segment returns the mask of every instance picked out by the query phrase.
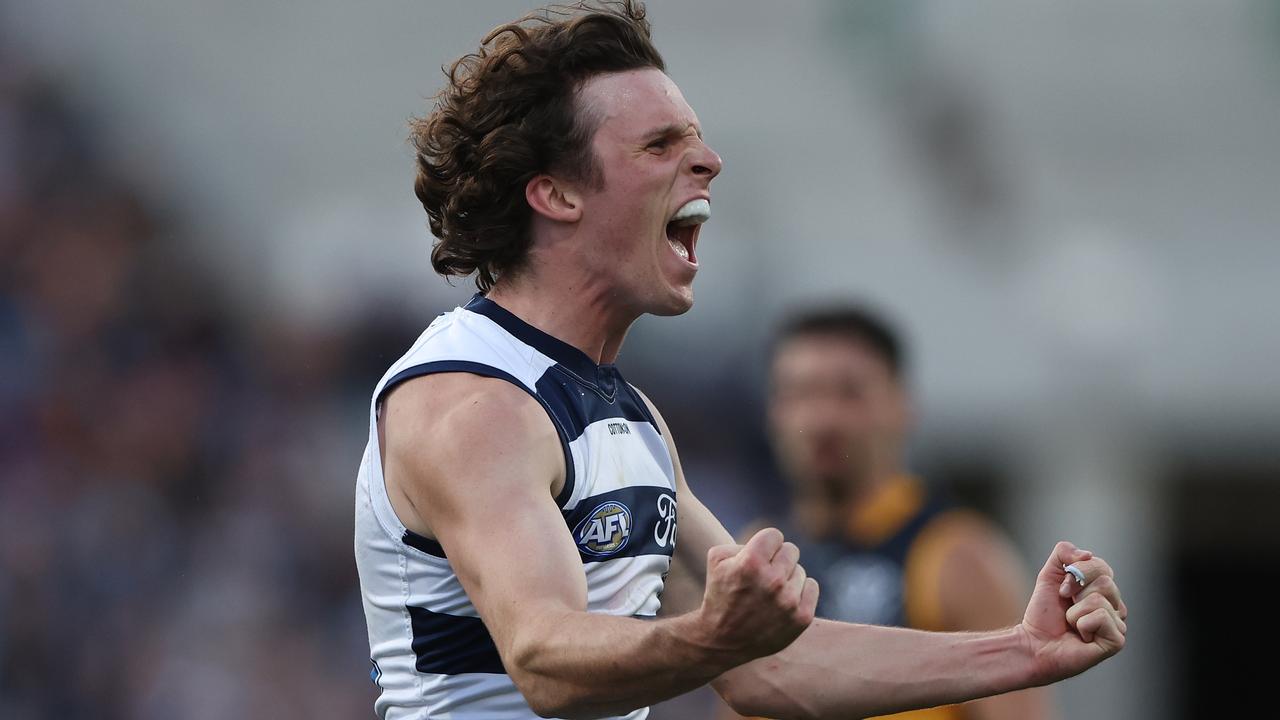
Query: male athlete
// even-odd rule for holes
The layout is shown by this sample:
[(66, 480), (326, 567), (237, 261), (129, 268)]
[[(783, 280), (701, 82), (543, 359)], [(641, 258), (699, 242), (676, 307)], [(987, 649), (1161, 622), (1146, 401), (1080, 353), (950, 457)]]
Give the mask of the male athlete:
[(844, 718), (954, 702), (1039, 685), (1077, 674), (1122, 649), (1125, 629), (1123, 607), (1107, 563), (1068, 543), (1059, 543), (1044, 565), (1021, 623), (1007, 629), (975, 634), (945, 634), (813, 620), (819, 589), (799, 564), (798, 550), (775, 529), (762, 530), (740, 547), (690, 492), (663, 418), (612, 364), (630, 324), (645, 313), (674, 316), (691, 308), (699, 224), (710, 217), (710, 184), (722, 166), (650, 40), (642, 6), (631, 2), (500, 27), (454, 66), (432, 113), (413, 128), (419, 168), (416, 189), (437, 238), (432, 265), (446, 276), (475, 273), (481, 295), (435, 321), (377, 385), (371, 406), (370, 441), (359, 471), (356, 504), (356, 550), (381, 717), (497, 720), (534, 717), (645, 718), (647, 705), (711, 683), (739, 713), (782, 718)]
[[(941, 631), (989, 630), (1013, 625), (1021, 618), (1026, 589), (1019, 561), (1001, 532), (984, 517), (932, 495), (906, 468), (905, 447), (912, 424), (912, 405), (907, 378), (908, 354), (895, 328), (876, 313), (864, 307), (836, 304), (809, 309), (788, 319), (778, 332), (772, 346), (768, 403), (769, 434), (792, 497), (792, 517), (783, 521), (787, 536), (800, 546), (806, 572), (823, 586), (817, 613), (827, 619)], [(1052, 716), (1045, 690), (1030, 689), (959, 705), (950, 705), (894, 716), (896, 720), (1038, 720)]]

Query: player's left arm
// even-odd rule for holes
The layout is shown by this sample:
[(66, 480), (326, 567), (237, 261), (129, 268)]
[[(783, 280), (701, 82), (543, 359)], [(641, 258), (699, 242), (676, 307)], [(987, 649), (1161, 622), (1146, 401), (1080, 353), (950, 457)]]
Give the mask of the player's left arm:
[[(1058, 544), (1037, 576), (1035, 590), (1019, 625), (1005, 630), (976, 633), (940, 633), (816, 620), (787, 649), (723, 673), (711, 685), (739, 714), (783, 718), (863, 717), (976, 699), (1045, 684), (1074, 675), (1118, 652), (1124, 646), (1125, 611), (1108, 564), (1064, 541)], [(669, 429), (652, 403), (645, 399), (671, 452), (677, 482), (678, 540), (662, 598), (662, 615), (679, 615), (698, 608), (707, 579), (701, 561), (710, 547), (734, 542), (731, 535), (688, 488)], [(1062, 566), (1073, 562), (1086, 576), (1084, 588), (1076, 588)]]
[[(637, 392), (648, 407), (665, 441), (672, 459), (676, 481), (677, 501), (677, 539), (670, 569), (666, 578), (661, 598), (660, 617), (674, 617), (697, 610), (701, 606), (706, 583), (706, 565), (704, 558), (710, 548), (737, 543), (736, 539), (689, 489), (670, 430), (656, 407), (637, 387)], [(732, 709), (736, 710), (725, 696), (729, 678), (723, 677), (712, 685)], [(785, 693), (788, 689), (778, 682), (777, 693)], [(797, 701), (792, 703), (798, 708), (802, 704)], [(740, 717), (734, 713), (730, 713), (727, 717)]]

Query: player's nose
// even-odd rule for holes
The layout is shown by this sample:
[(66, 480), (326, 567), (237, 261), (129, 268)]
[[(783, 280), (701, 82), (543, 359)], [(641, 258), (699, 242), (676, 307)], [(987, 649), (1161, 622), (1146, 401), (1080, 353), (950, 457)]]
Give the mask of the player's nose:
[(721, 172), (723, 165), (721, 157), (704, 142), (699, 142), (690, 156), (691, 171), (696, 175), (705, 178), (708, 182), (713, 179)]

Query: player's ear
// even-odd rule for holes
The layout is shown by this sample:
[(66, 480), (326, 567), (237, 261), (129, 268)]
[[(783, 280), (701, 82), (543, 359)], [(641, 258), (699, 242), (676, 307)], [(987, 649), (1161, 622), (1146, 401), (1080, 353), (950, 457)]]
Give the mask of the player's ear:
[(581, 219), (582, 212), (580, 196), (566, 183), (548, 174), (539, 174), (528, 182), (525, 189), (526, 200), (534, 212), (556, 222), (574, 223)]

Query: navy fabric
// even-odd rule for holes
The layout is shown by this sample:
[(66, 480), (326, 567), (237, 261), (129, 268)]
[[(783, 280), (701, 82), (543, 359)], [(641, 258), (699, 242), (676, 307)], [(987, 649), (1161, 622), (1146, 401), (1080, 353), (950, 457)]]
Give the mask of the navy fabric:
[[(421, 607), (408, 606), (413, 634), (412, 647), (415, 654), (415, 667), (419, 672), (452, 675), (469, 673), (507, 674), (493, 639), (480, 618), (437, 613)], [(375, 663), (371, 674), (376, 682), (382, 673)], [(654, 620), (657, 615), (633, 615), (633, 619)]]
[(482, 620), (478, 618), (437, 613), (424, 608), (408, 606), (413, 634), (412, 647), (416, 658), (415, 667), (419, 672), (451, 675), (466, 673), (483, 673), (502, 674), (506, 673), (495, 644)]
[(623, 390), (643, 415), (644, 419), (653, 426), (656, 431), (661, 435), (661, 429), (651, 413), (650, 409), (636, 389), (619, 376)]
[(897, 626), (907, 626), (906, 607), (904, 598), (905, 586), (900, 584), (892, 598), (893, 606), (891, 614), (874, 621), (869, 618), (847, 616), (836, 608), (842, 593), (832, 570), (841, 566), (873, 564), (892, 569), (900, 583), (905, 583), (906, 560), (913, 546), (927, 525), (939, 515), (955, 507), (945, 499), (930, 499), (892, 535), (875, 544), (863, 544), (847, 538), (810, 543), (800, 542), (805, 569), (824, 587), (818, 610), (820, 616), (850, 622), (868, 622)]
[[(560, 366), (553, 366), (538, 381), (535, 388), (538, 395), (543, 399), (562, 426), (570, 442), (581, 436), (587, 426), (598, 421), (616, 418), (653, 424), (646, 408), (627, 387), (626, 392), (617, 393), (610, 399), (599, 392), (576, 381), (573, 376), (560, 372)], [(618, 382), (625, 385), (619, 374)]]
[[(583, 499), (573, 511), (562, 511), (568, 530), (573, 534), (583, 563), (596, 562), (617, 558), (645, 555), (672, 555), (677, 524), (675, 494), (669, 489), (651, 486), (633, 486)], [(612, 503), (618, 503), (627, 510), (629, 531), (626, 543), (613, 552), (592, 553), (584, 549), (581, 540), (584, 524), (595, 511)], [(446, 558), (443, 547), (436, 541), (406, 529), (402, 540), (408, 545), (437, 557)]]
[(463, 308), (487, 317), (517, 339), (555, 361), (555, 365), (538, 380), (536, 390), (551, 406), (564, 426), (571, 442), (579, 436), (586, 425), (601, 419), (616, 418), (647, 422), (657, 428), (657, 424), (647, 406), (613, 364), (598, 365), (581, 350), (531, 325), (482, 295), (476, 294)]
[[(583, 563), (597, 562), (619, 558), (652, 555), (672, 556), (676, 537), (677, 517), (674, 490), (655, 486), (631, 486), (582, 499), (572, 511), (564, 511), (565, 521), (573, 535)], [(625, 543), (615, 550), (603, 553), (589, 552), (583, 538), (597, 510), (610, 515), (615, 503), (627, 510), (629, 532)]]
[(477, 294), (463, 307), (467, 310), (488, 317), (514, 337), (555, 361), (562, 371), (586, 385), (600, 392), (607, 400), (612, 401), (617, 392), (621, 377), (613, 364), (598, 365), (583, 351), (529, 324), (484, 296)]
[(402, 537), (402, 541), (409, 546), (431, 555), (442, 558), (446, 557), (442, 547), (436, 540), (418, 534), (410, 530), (406, 529)]

